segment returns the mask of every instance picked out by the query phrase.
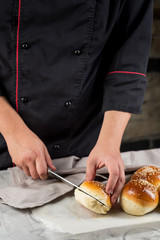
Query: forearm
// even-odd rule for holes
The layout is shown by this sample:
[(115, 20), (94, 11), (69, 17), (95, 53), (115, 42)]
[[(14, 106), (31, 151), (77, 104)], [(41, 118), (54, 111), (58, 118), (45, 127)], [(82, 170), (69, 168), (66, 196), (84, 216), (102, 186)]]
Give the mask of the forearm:
[(105, 113), (100, 133), (96, 144), (90, 153), (87, 160), (86, 176), (86, 180), (90, 181), (94, 180), (96, 174), (96, 170), (105, 166), (108, 170), (109, 174), (109, 177), (106, 188), (106, 192), (111, 195), (112, 205), (116, 202), (125, 182), (124, 164), (120, 154), (120, 147), (123, 134), (127, 124), (132, 114), (126, 112), (114, 111), (107, 111)]
[(105, 111), (103, 122), (100, 133), (98, 139), (97, 143), (102, 144), (107, 146), (105, 147), (111, 147), (116, 150), (120, 148), (122, 137), (128, 122), (131, 116), (131, 114), (126, 112), (114, 111), (107, 111), (106, 113)]
[(6, 98), (2, 96), (1, 98), (0, 96), (0, 110), (1, 108), (0, 115), (0, 131), (3, 136), (4, 137), (6, 141), (12, 136), (16, 134), (14, 133), (19, 134), (17, 133), (22, 131), (20, 130), (27, 128), (26, 124), (24, 122), (19, 115), (9, 103)]
[(30, 130), (19, 115), (9, 103), (5, 97), (0, 97), (0, 131), (5, 139), (7, 143), (9, 152), (12, 159), (12, 162), (16, 164), (19, 168), (23, 169), (26, 175), (30, 176), (34, 179), (39, 179), (37, 178), (46, 179), (47, 177), (47, 165), (54, 171), (55, 169), (47, 149), (43, 142), (39, 138), (36, 134)]

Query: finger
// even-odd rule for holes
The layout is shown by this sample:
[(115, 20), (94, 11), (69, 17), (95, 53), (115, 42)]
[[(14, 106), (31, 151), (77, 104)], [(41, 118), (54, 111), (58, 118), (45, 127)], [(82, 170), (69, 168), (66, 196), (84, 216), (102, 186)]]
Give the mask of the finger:
[(96, 168), (97, 169), (99, 169), (105, 166), (105, 163), (102, 161), (101, 161), (97, 163)]
[(113, 205), (116, 203), (119, 196), (125, 183), (125, 177), (124, 168), (121, 166), (119, 166), (120, 171), (120, 175), (116, 185), (114, 191), (113, 195), (111, 197), (111, 201)]
[(95, 179), (96, 173), (96, 166), (93, 160), (88, 159), (87, 162), (86, 172), (86, 176), (85, 181), (93, 181)]
[(36, 162), (35, 164), (36, 158), (34, 162), (33, 160), (29, 165), (29, 169), (31, 176), (34, 180), (38, 179), (39, 177), (36, 167)]
[(116, 185), (119, 178), (119, 170), (118, 166), (115, 166), (110, 164), (108, 167), (109, 177), (106, 188), (106, 192), (109, 194), (112, 194), (114, 191), (114, 189)]
[(31, 176), (29, 169), (27, 166), (23, 166), (23, 170), (24, 172), (27, 176)]
[(36, 166), (37, 172), (39, 176), (40, 179), (42, 180), (46, 180), (47, 178), (47, 165), (45, 155), (46, 154), (42, 151), (38, 157), (36, 159)]
[(46, 147), (44, 150), (45, 151), (45, 155), (47, 164), (51, 169), (51, 170), (55, 171), (56, 169), (56, 168), (53, 164), (50, 156)]

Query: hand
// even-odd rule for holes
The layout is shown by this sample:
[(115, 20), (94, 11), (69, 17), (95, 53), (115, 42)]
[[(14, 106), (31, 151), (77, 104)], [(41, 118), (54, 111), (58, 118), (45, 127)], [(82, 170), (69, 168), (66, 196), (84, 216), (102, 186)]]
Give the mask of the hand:
[(27, 176), (31, 176), (35, 180), (39, 178), (43, 180), (47, 179), (47, 166), (49, 166), (53, 171), (56, 169), (52, 163), (50, 156), (46, 147), (42, 141), (29, 129), (24, 127), (21, 131), (17, 130), (16, 134), (12, 134), (7, 141), (8, 149), (13, 162), (14, 163), (21, 169), (24, 171)]
[(111, 195), (111, 202), (114, 206), (124, 185), (125, 181), (124, 165), (120, 155), (120, 152), (112, 147), (112, 148), (101, 143), (102, 144), (97, 143), (90, 153), (87, 160), (86, 177), (85, 181), (93, 181), (96, 175), (96, 170), (101, 168), (105, 166), (108, 170), (109, 174), (109, 177), (108, 182), (106, 188), (106, 192)]

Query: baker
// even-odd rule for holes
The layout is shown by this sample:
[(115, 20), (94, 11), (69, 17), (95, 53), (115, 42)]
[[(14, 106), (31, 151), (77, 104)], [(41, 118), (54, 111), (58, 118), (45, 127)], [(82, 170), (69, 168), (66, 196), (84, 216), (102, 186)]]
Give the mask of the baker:
[(131, 114), (140, 114), (147, 82), (146, 71), (150, 47), (153, 4), (152, 0), (72, 0), (35, 1), (27, 0), (1, 0), (0, 7), (0, 133), (0, 169), (6, 169), (14, 165), (22, 169), (26, 174), (34, 179), (46, 179), (48, 165), (52, 170), (56, 170), (50, 159), (71, 156), (84, 157), (88, 155), (86, 171), (86, 180), (94, 180), (97, 169), (105, 166), (110, 174), (106, 190), (108, 194), (112, 194), (111, 201), (115, 203), (125, 182), (124, 165), (120, 155), (121, 140)]

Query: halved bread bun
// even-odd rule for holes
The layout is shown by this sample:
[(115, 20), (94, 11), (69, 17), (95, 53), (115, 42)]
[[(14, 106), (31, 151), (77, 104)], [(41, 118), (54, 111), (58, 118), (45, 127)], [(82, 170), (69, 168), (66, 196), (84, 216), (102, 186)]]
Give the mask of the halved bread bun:
[(80, 185), (80, 189), (81, 188), (98, 199), (99, 200), (103, 202), (106, 206), (103, 205), (99, 202), (93, 198), (89, 196), (81, 191), (77, 189), (75, 189), (75, 199), (85, 207), (93, 211), (94, 212), (101, 214), (107, 214), (107, 213), (110, 209), (112, 205), (111, 206), (110, 196), (106, 193), (104, 184), (96, 181), (85, 181)]

